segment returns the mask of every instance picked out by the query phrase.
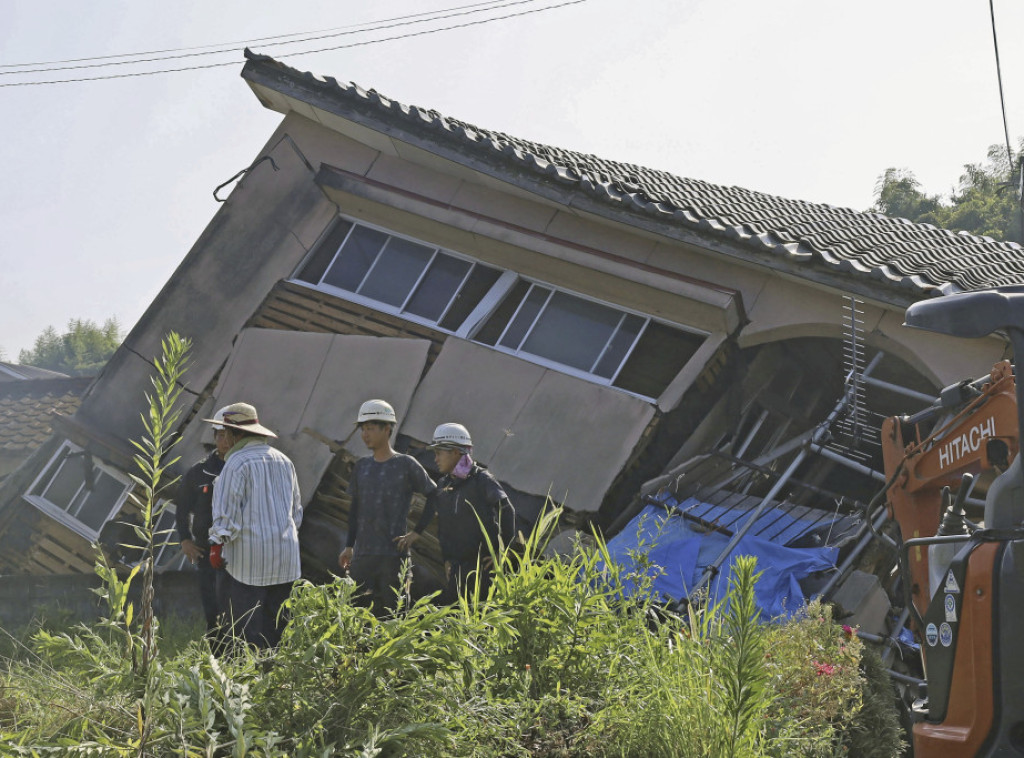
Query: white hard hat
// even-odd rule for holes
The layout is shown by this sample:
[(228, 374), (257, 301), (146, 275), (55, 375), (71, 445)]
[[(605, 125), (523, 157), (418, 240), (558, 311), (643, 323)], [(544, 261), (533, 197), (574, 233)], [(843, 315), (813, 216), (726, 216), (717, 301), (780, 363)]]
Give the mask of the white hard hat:
[(365, 402), (361, 405), (357, 419), (355, 423), (358, 425), (364, 422), (372, 421), (396, 424), (397, 418), (393, 407), (385, 401), (377, 399), (373, 399)]
[(223, 424), (224, 416), (225, 411), (230, 409), (230, 406), (225, 406), (217, 411), (212, 418), (212, 427), (215, 431), (219, 431), (225, 428)]
[(463, 425), (456, 423), (444, 423), (436, 427), (433, 436), (431, 448), (458, 448), (462, 449), (471, 448), (473, 443), (470, 435), (467, 429)]

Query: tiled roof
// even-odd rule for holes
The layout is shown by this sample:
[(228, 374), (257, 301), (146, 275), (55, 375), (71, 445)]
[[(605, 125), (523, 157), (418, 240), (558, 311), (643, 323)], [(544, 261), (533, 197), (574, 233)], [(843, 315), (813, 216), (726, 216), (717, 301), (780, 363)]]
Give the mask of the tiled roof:
[(50, 414), (55, 412), (70, 416), (78, 409), (81, 396), (92, 381), (91, 376), (74, 378), (25, 380), (0, 384), (0, 452), (31, 451), (45, 441), (50, 434)]
[(497, 166), (525, 188), (551, 182), (598, 200), (598, 205), (643, 214), (671, 227), (685, 228), (738, 245), (770, 260), (785, 261), (803, 270), (818, 269), (845, 277), (866, 277), (914, 295), (945, 293), (1024, 283), (1024, 249), (1019, 245), (866, 212), (774, 196), (738, 187), (724, 186), (524, 140), (468, 124), (427, 109), (400, 104), (372, 90), (299, 71), (269, 57), (248, 52), (243, 76), (292, 97), (316, 99), (316, 105), (400, 139), (405, 133), (448, 148), (447, 154), (474, 166)]

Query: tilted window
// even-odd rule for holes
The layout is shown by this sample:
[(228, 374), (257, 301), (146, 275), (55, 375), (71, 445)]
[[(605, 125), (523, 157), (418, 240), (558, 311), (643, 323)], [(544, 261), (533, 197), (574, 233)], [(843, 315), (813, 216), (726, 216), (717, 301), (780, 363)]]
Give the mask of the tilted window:
[(370, 303), (375, 307), (453, 332), (457, 330), (502, 274), (500, 270), (460, 257), (438, 248), (395, 236), (376, 229), (339, 220), (298, 274), (297, 279), (328, 290), (338, 290)]
[(399, 315), (551, 367), (648, 398), (658, 397), (702, 344), (705, 336), (541, 283), (528, 280), (445, 250), (339, 218), (297, 273), (295, 279), (383, 311)]
[(79, 447), (65, 441), (50, 462), (24, 496), (28, 501), (66, 523), (72, 528), (87, 537), (96, 539), (103, 524), (122, 506), (132, 486), (131, 481), (121, 473), (103, 464)]
[(517, 355), (530, 356), (573, 369), (601, 382), (647, 397), (657, 397), (678, 373), (703, 342), (703, 336), (659, 323), (647, 317), (627, 312), (543, 285), (519, 280), (474, 336), (477, 341)]

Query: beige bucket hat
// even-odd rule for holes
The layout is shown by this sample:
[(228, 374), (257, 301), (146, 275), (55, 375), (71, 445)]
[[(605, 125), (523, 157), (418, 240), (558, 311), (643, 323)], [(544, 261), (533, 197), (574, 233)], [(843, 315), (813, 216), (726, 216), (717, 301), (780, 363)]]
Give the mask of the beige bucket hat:
[(216, 415), (222, 418), (204, 419), (202, 420), (216, 425), (250, 432), (257, 435), (278, 438), (275, 433), (259, 423), (256, 407), (246, 403), (234, 403), (223, 408)]

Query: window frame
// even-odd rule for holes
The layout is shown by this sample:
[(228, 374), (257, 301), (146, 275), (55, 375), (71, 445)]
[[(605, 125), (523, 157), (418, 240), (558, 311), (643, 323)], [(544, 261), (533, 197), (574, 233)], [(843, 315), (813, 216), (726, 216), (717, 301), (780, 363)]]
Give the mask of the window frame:
[[(289, 280), (293, 283), (313, 288), (363, 306), (450, 334), (460, 334), (507, 271), (497, 266), (435, 244), (394, 232), (389, 229), (339, 214), (325, 230), (318, 241), (295, 270)], [(403, 299), (401, 305), (397, 307), (385, 302), (350, 291), (324, 281), (353, 232), (358, 225), (432, 250), (430, 258)], [(436, 321), (402, 310), (408, 305), (440, 253), (470, 264), (459, 285), (455, 289)], [(467, 317), (459, 329), (454, 331), (440, 325), (451, 309), (458, 295), (477, 265), (499, 271), (498, 279), (481, 301)], [(339, 244), (318, 283), (314, 283), (298, 278), (303, 268), (339, 222), (352, 224)], [(363, 286), (376, 268), (387, 248), (390, 238), (377, 252), (373, 262), (361, 278), (357, 289)]]
[[(100, 530), (94, 530), (62, 507), (42, 496), (32, 493), (45, 481), (44, 490), (50, 487), (67, 462), (67, 456), (74, 454), (88, 454), (85, 449), (65, 439), (47, 463), (22, 495), (24, 499), (47, 515), (88, 540), (97, 541), (100, 535)], [(124, 485), (121, 492), (103, 520), (100, 528), (111, 520), (123, 508), (135, 483), (126, 475), (103, 462), (99, 458), (90, 455), (93, 467)], [(85, 484), (84, 478), (71, 500), (78, 496)], [(62, 458), (60, 464), (54, 469), (55, 463)]]
[[(708, 340), (712, 333), (652, 317), (647, 314), (530, 277), (515, 274), (515, 279), (501, 295), (496, 298), (490, 310), (479, 319), (468, 338), (480, 345), (603, 386), (646, 400), (657, 400), (656, 397), (645, 395), (614, 385), (651, 323), (655, 322)], [(548, 305), (557, 292), (605, 307), (621, 315), (616, 330), (622, 325), (628, 316), (635, 316), (644, 320), (642, 325), (610, 378), (606, 378), (530, 352), (522, 349)], [(520, 348), (513, 350), (500, 344), (501, 339), (514, 321), (529, 296), (529, 289), (506, 323), (493, 345), (476, 341), (473, 337), (497, 308), (517, 281), (527, 282), (531, 288), (538, 287), (550, 290), (544, 303), (520, 341)], [(613, 331), (595, 361), (591, 364), (593, 369), (598, 366), (609, 348), (617, 331)]]
[[(556, 371), (648, 401), (656, 401), (657, 397), (649, 396), (614, 385), (652, 322), (708, 340), (711, 332), (662, 319), (551, 283), (515, 272), (441, 246), (401, 234), (384, 227), (338, 213), (293, 272), (290, 282), (448, 334)], [(644, 320), (611, 377), (604, 377), (522, 349), (557, 293), (607, 308), (619, 315), (619, 321), (591, 366), (592, 371), (598, 367), (626, 319), (632, 316)], [(432, 249), (431, 257), (398, 307), (339, 287), (324, 281), (353, 232), (359, 226)], [(431, 265), (441, 253), (469, 263), (470, 267), (436, 321), (403, 311), (429, 271)], [(458, 328), (453, 330), (440, 325), (451, 308), (459, 292), (469, 279), (477, 265), (500, 271), (499, 276)], [(515, 350), (502, 346), (500, 341), (519, 313), (534, 286), (548, 290), (545, 301)], [(477, 340), (476, 336), (519, 281), (527, 283), (529, 288), (492, 345)], [(335, 229), (338, 222), (351, 224), (320, 277), (319, 284), (298, 278), (302, 271)], [(359, 287), (364, 285), (380, 261), (387, 247), (386, 241), (360, 280)]]

